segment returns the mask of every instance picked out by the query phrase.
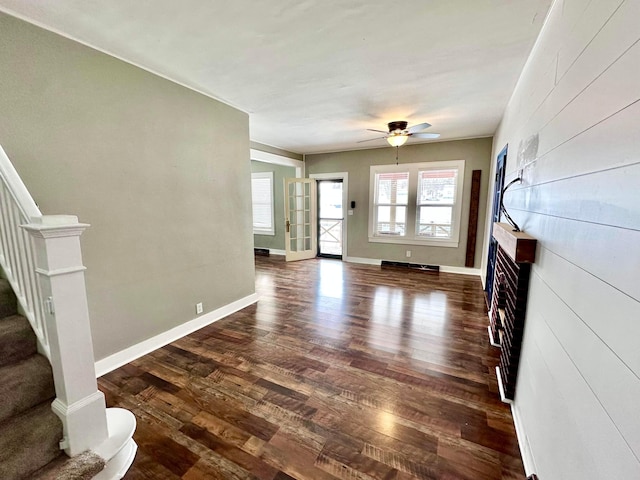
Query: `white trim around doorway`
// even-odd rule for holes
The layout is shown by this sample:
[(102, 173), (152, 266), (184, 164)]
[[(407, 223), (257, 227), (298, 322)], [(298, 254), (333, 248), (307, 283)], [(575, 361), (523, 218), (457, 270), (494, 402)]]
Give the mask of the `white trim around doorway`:
[(250, 149), (250, 159), (253, 160), (278, 165), (294, 167), (296, 170), (296, 178), (303, 178), (305, 172), (304, 170), (305, 166), (303, 161), (298, 160), (283, 156), (255, 149)]
[(347, 239), (349, 210), (348, 179), (348, 172), (336, 172), (332, 173), (322, 173), (310, 174), (309, 177), (318, 180), (342, 180), (343, 184), (343, 212), (344, 216), (342, 234), (342, 259), (344, 260), (348, 257), (347, 248)]

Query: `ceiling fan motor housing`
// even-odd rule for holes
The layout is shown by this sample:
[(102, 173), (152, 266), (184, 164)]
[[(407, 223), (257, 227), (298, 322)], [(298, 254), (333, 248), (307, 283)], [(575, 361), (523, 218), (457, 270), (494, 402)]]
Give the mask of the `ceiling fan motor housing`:
[(408, 123), (407, 121), (393, 121), (388, 123), (389, 133), (392, 133), (398, 130), (402, 131), (406, 130)]

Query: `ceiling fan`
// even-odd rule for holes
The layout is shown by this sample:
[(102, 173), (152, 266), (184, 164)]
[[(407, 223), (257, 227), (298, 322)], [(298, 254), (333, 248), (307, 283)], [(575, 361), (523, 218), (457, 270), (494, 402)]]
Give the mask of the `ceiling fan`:
[(404, 121), (393, 121), (388, 123), (388, 132), (374, 129), (367, 129), (367, 130), (386, 134), (382, 137), (378, 137), (357, 142), (357, 143), (361, 143), (384, 138), (391, 146), (398, 147), (404, 145), (409, 137), (432, 139), (439, 138), (441, 134), (435, 133), (426, 133), (421, 131), (431, 127), (431, 124), (425, 122), (407, 128), (408, 122)]

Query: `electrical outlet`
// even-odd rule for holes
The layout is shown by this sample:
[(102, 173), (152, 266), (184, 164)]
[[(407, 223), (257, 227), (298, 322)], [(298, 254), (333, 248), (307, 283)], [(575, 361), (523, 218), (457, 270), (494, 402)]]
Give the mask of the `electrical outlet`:
[(406, 257), (409, 258), (410, 258), (412, 254), (411, 250), (406, 250)]
[(196, 314), (202, 314), (203, 312), (203, 304), (201, 302), (196, 304)]

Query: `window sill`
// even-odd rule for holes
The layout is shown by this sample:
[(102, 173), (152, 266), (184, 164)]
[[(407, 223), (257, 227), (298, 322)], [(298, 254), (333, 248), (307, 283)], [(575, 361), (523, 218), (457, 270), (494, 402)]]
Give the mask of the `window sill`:
[(254, 235), (269, 236), (275, 236), (275, 232), (258, 231), (254, 231), (253, 233)]
[(432, 239), (426, 240), (410, 238), (396, 237), (369, 237), (369, 242), (376, 243), (398, 244), (407, 245), (412, 245), (433, 246), (454, 248), (458, 248), (460, 242), (452, 240), (436, 240)]

